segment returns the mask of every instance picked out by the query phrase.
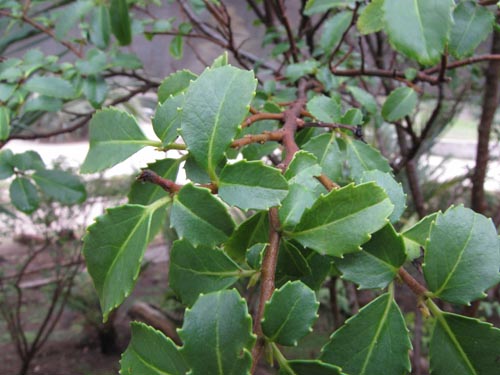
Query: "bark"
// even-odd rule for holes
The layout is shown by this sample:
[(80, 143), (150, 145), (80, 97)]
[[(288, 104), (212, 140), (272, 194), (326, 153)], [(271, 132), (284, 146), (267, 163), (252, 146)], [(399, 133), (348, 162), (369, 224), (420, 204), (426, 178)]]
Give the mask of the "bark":
[[(485, 86), (483, 99), (482, 112), (478, 129), (478, 139), (476, 153), (476, 162), (474, 172), (472, 179), (472, 185), (471, 206), (473, 210), (479, 213), (485, 213), (487, 207), (484, 186), (489, 159), (489, 144), (492, 125), (498, 102), (498, 94), (500, 74), (500, 61), (496, 60), (490, 60), (485, 75)], [(500, 33), (495, 30), (492, 40), (491, 53), (495, 54), (500, 53)], [(497, 16), (497, 23), (499, 19)]]

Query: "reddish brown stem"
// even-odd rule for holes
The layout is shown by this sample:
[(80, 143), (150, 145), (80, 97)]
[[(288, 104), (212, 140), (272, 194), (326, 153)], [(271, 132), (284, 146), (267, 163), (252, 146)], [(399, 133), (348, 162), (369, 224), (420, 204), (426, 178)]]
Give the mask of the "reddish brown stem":
[(279, 232), (280, 225), (277, 208), (271, 208), (269, 211), (270, 229), (269, 236), (269, 244), (266, 250), (262, 264), (261, 277), (260, 298), (257, 313), (254, 319), (254, 331), (259, 338), (252, 351), (253, 362), (251, 374), (254, 374), (264, 348), (264, 344), (261, 322), (263, 315), (266, 302), (270, 299), (275, 288), (275, 272), (277, 263), (281, 236)]
[(264, 143), (270, 141), (281, 141), (283, 138), (284, 132), (280, 130), (269, 132), (265, 132), (260, 134), (250, 135), (246, 135), (245, 137), (232, 141), (231, 147), (235, 148), (239, 148), (249, 144), (256, 143)]
[(243, 128), (247, 127), (254, 123), (254, 122), (266, 120), (282, 120), (284, 116), (283, 113), (255, 113), (244, 121), (241, 126)]
[(428, 294), (428, 290), (414, 278), (402, 267), (398, 270), (398, 273), (403, 282), (418, 296), (422, 297)]

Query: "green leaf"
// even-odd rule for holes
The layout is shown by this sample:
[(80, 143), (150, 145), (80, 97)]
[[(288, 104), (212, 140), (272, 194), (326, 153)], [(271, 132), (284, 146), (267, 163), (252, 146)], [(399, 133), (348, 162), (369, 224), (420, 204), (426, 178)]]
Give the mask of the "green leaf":
[(179, 192), (174, 199), (171, 215), (171, 224), (178, 234), (180, 238), (186, 238), (195, 246), (202, 244), (208, 246), (212, 246), (224, 243), (232, 233), (235, 226), (234, 222), (222, 202), (212, 195), (209, 189), (196, 187), (191, 184), (186, 184)]
[(343, 375), (341, 368), (327, 363), (322, 362), (318, 360), (292, 360), (287, 362), (288, 367), (294, 372), (292, 373), (283, 368), (280, 368), (280, 375)]
[(212, 68), (216, 68), (224, 66), (229, 64), (228, 52), (226, 51), (224, 51), (221, 55), (214, 59), (214, 60), (211, 66)]
[(304, 14), (309, 16), (317, 13), (321, 13), (337, 7), (346, 7), (353, 4), (355, 1), (343, 0), (308, 0), (304, 10)]
[(4, 150), (0, 150), (0, 180), (9, 178), (10, 177), (14, 174), (14, 169), (12, 164), (12, 160), (13, 156), (14, 155), (10, 149), (2, 149)]
[(41, 190), (49, 197), (66, 205), (84, 202), (87, 197), (85, 187), (81, 182), (80, 178), (66, 171), (58, 170), (38, 170), (32, 177)]
[(108, 86), (105, 80), (102, 76), (98, 75), (99, 76), (90, 75), (84, 79), (83, 84), (83, 92), (89, 101), (91, 105), (95, 108), (100, 108), (104, 102), (106, 98), (108, 91)]
[(267, 243), (257, 243), (249, 248), (246, 253), (246, 257), (245, 259), (248, 265), (252, 268), (258, 270), (261, 268), (263, 257), (266, 249), (268, 245)]
[(460, 375), (497, 375), (499, 370), (498, 357), (498, 349), (500, 345), (500, 330), (487, 323), (474, 319), (450, 313), (441, 313), (436, 320), (430, 343), (430, 374), (435, 375), (445, 375), (449, 374)]
[(90, 40), (97, 48), (102, 49), (106, 49), (109, 45), (111, 29), (110, 16), (109, 12), (107, 7), (103, 5), (99, 5), (93, 12), (90, 22), (90, 28), (89, 32)]
[(279, 289), (275, 290), (270, 300), (266, 303), (262, 323), (262, 330), (267, 339), (282, 345), (292, 346), (296, 346), (299, 339), (312, 331), (312, 326), (314, 322), (318, 317), (317, 312), (319, 304), (313, 291), (300, 281), (296, 281), (287, 283)]
[(391, 172), (392, 170), (387, 160), (381, 154), (378, 150), (363, 142), (346, 138), (345, 140), (347, 165), (350, 173), (350, 177), (355, 181), (361, 179), (365, 171), (375, 170), (379, 170), (383, 172)]
[(351, 125), (361, 125), (363, 122), (363, 114), (360, 109), (356, 108), (349, 108), (341, 118), (340, 121), (342, 124)]
[(163, 103), (158, 105), (152, 121), (155, 133), (165, 146), (173, 142), (178, 137), (178, 130), (181, 126), (182, 108), (184, 101), (184, 95), (180, 94), (166, 99)]
[(120, 372), (121, 375), (133, 375), (137, 374), (146, 375), (184, 375), (189, 371), (189, 367), (180, 352), (178, 347), (167, 337), (161, 332), (141, 322), (131, 322), (131, 339), (126, 351), (122, 355), (120, 363), (121, 367)]
[(292, 232), (284, 232), (290, 237), (299, 241), (302, 245), (310, 248), (320, 253), (341, 257), (345, 254), (359, 250), (359, 246), (370, 239), (370, 234), (380, 229), (386, 225), (388, 216), (392, 213), (393, 207), (383, 189), (371, 182), (356, 186), (352, 184), (337, 190), (333, 190), (328, 194), (319, 198), (311, 208), (304, 213), (300, 222)]
[(471, 301), (486, 296), (483, 291), (500, 281), (499, 267), (500, 263), (500, 254), (498, 250), (498, 242), (496, 229), (491, 220), (466, 208), (461, 206), (449, 208), (444, 214), (438, 215), (436, 221), (431, 227), (430, 236), (426, 246), (423, 269), (425, 278), (428, 288), (436, 296), (448, 302), (460, 304), (467, 304)]
[(57, 112), (61, 110), (63, 103), (61, 99), (45, 96), (38, 96), (34, 98), (29, 98), (26, 102), (23, 108), (25, 112), (36, 111)]
[(178, 60), (182, 58), (183, 54), (183, 37), (180, 35), (176, 35), (171, 41), (169, 46), (169, 50), (170, 54), (173, 58)]
[(121, 67), (127, 69), (139, 69), (143, 67), (142, 62), (137, 55), (130, 53), (125, 53), (118, 51), (115, 55), (110, 56), (111, 60), (111, 67)]
[[(296, 280), (312, 275), (312, 270), (307, 260), (302, 253), (301, 250), (289, 241), (281, 241), (278, 256), (275, 274), (275, 282), (276, 286), (280, 286), (286, 283), (287, 281)], [(305, 254), (308, 251), (303, 250)]]
[(247, 161), (243, 160), (233, 164), (229, 164), (225, 166), (220, 175), (220, 180), (218, 193), (221, 198), (230, 205), (236, 206), (242, 209), (260, 209), (264, 210), (274, 206), (278, 206), (288, 193), (288, 183), (278, 169), (264, 165), (262, 161)]
[(134, 205), (125, 205), (106, 210), (105, 214), (97, 218), (94, 224), (88, 227), (87, 233), (83, 239), (84, 243), (83, 251), (88, 271), (92, 278), (100, 300), (104, 321), (106, 321), (111, 311), (120, 305), (131, 292), (139, 273), (142, 259), (150, 238), (150, 233), (155, 232), (156, 228), (152, 228), (152, 218), (156, 211), (165, 207), (169, 200), (168, 196), (148, 206)]
[(341, 41), (343, 35), (350, 26), (353, 15), (352, 11), (345, 11), (336, 14), (336, 15), (330, 18), (324, 23), (323, 30), (320, 40), (320, 45), (324, 52), (328, 55), (334, 50)]
[(453, 22), (452, 12), (454, 5), (454, 0), (384, 0), (383, 9), (384, 12), (385, 30), (389, 37), (389, 41), (396, 50), (404, 54), (408, 57), (424, 65), (433, 65), (439, 62), (443, 53), (447, 42), (450, 29)]
[(39, 204), (39, 196), (36, 188), (31, 181), (24, 177), (16, 177), (12, 182), (9, 189), (10, 197), (12, 204), (19, 210), (27, 214), (31, 214), (33, 212), (38, 208)]
[(130, 16), (129, 14), (127, 0), (111, 0), (109, 11), (111, 24), (111, 28), (113, 33), (119, 42), (121, 46), (129, 45), (132, 41), (132, 33)]
[(0, 106), (0, 141), (6, 140), (9, 136), (10, 132), (10, 109), (7, 107), (2, 106), (1, 108)]
[(423, 247), (425, 247), (430, 234), (430, 230), (432, 225), (435, 221), (439, 213), (434, 213), (427, 216), (422, 219), (417, 223), (410, 228), (403, 232), (402, 235), (406, 238), (414, 242)]
[(24, 86), (28, 91), (35, 92), (39, 94), (57, 98), (66, 99), (70, 99), (75, 97), (76, 93), (74, 87), (67, 81), (63, 79), (58, 77), (40, 76), (36, 76), (31, 78), (26, 82)]
[(390, 293), (385, 293), (361, 309), (359, 313), (347, 320), (341, 328), (334, 332), (329, 342), (322, 350), (321, 360), (341, 367), (343, 372), (350, 374), (363, 375), (379, 374), (382, 368), (384, 374), (405, 374), (410, 372), (409, 352), (411, 345), (404, 319), (398, 307)]
[(78, 24), (78, 21), (86, 14), (91, 11), (94, 5), (92, 1), (83, 0), (75, 2), (70, 5), (62, 10), (60, 15), (55, 23), (55, 34), (58, 40), (63, 40), (68, 32)]
[(255, 341), (255, 337), (252, 333), (252, 321), (247, 309), (245, 300), (241, 298), (236, 290), (221, 291), (200, 296), (192, 308), (186, 310), (183, 328), (179, 331), (179, 335), (185, 344), (181, 351), (191, 368), (190, 374), (195, 375), (217, 374), (232, 375), (249, 374), (252, 361), (250, 351)]
[(180, 298), (185, 305), (192, 306), (200, 295), (228, 288), (234, 284), (239, 278), (241, 274), (241, 270), (237, 264), (226, 255), (223, 251), (202, 245), (195, 247), (186, 240), (179, 240), (174, 242), (171, 252), (170, 259), (169, 280), (170, 286)]
[(305, 151), (299, 151), (294, 156), (285, 174), (289, 184), (289, 189), (288, 194), (282, 202), (282, 206), (279, 211), (280, 221), (284, 227), (294, 227), (299, 221), (304, 211), (312, 206), (320, 194), (327, 191), (323, 187), (314, 177), (321, 175), (321, 168), (318, 164), (315, 156)]
[(304, 76), (314, 73), (317, 69), (319, 64), (317, 60), (307, 60), (302, 62), (292, 64), (288, 64), (285, 69), (285, 76), (293, 82)]
[(355, 86), (348, 86), (347, 88), (354, 98), (357, 101), (365, 108), (367, 112), (374, 114), (378, 111), (378, 105), (376, 100), (373, 95), (362, 89)]
[(459, 59), (471, 55), (481, 42), (487, 38), (492, 31), (495, 17), (487, 8), (471, 1), (462, 1), (455, 9), (453, 14), (454, 24), (451, 31), (449, 47), (449, 51), (455, 58)]
[(328, 97), (324, 95), (317, 95), (307, 102), (307, 107), (308, 111), (315, 117), (322, 122), (333, 123), (339, 122), (340, 118), (340, 104), (334, 99)]
[(371, 181), (375, 182), (378, 186), (382, 187), (390, 199), (392, 204), (394, 205), (394, 209), (392, 213), (388, 219), (393, 223), (397, 222), (405, 210), (406, 206), (406, 196), (403, 190), (402, 185), (395, 180), (390, 173), (385, 173), (379, 170), (372, 170), (370, 171), (365, 171), (361, 178), (361, 182), (367, 182)]
[(241, 223), (224, 245), (225, 252), (233, 259), (238, 262), (242, 262), (245, 258), (246, 251), (254, 244), (263, 243), (267, 243), (269, 238), (269, 220), (267, 212), (259, 212), (249, 218)]
[(343, 161), (345, 157), (339, 146), (336, 133), (334, 131), (329, 133), (325, 133), (310, 139), (303, 147), (303, 149), (313, 154), (317, 159), (319, 164), (322, 168), (323, 173), (332, 180), (339, 183), (342, 178), (343, 172)]
[(382, 30), (384, 26), (383, 18), (384, 14), (383, 8), (384, 0), (373, 0), (362, 10), (360, 14), (356, 24), (359, 31), (362, 35), (365, 35), (377, 32)]
[[(157, 184), (139, 182), (135, 180), (128, 195), (129, 203), (147, 205), (166, 196), (167, 192)], [(145, 169), (153, 171), (163, 178), (175, 181), (179, 170), (179, 166), (183, 159), (170, 159), (166, 158), (147, 165)]]
[(17, 88), (17, 84), (0, 83), (0, 101), (5, 102), (7, 102), (12, 95), (16, 90)]
[(404, 263), (406, 259), (406, 255), (404, 242), (401, 236), (395, 230), (391, 224), (387, 224), (384, 228), (373, 234), (371, 239), (362, 246), (362, 251), (346, 255), (342, 258), (336, 259), (335, 264), (342, 273), (343, 278), (358, 284), (360, 289), (368, 289), (385, 288), (395, 277), (399, 269)]
[(212, 180), (217, 181), (216, 167), (224, 158), (224, 153), (234, 138), (244, 117), (248, 112), (248, 107), (255, 93), (256, 83), (253, 72), (241, 70), (228, 65), (214, 69), (206, 69), (196, 81), (192, 82), (187, 90), (183, 111), (181, 128), (183, 137), (190, 152), (198, 164), (206, 170)]
[(188, 70), (184, 69), (171, 74), (163, 80), (158, 89), (158, 99), (159, 103), (163, 103), (166, 100), (171, 96), (175, 96), (179, 94), (184, 92), (189, 86), (192, 81), (196, 80), (197, 75)]
[(16, 168), (22, 171), (35, 170), (41, 170), (45, 169), (44, 163), (39, 154), (34, 151), (30, 150), (22, 153), (16, 154), (13, 155), (11, 161), (11, 165)]
[(299, 279), (312, 289), (318, 291), (323, 285), (326, 278), (330, 273), (332, 262), (332, 258), (328, 256), (321, 255), (317, 252), (305, 249), (305, 257), (310, 269), (314, 271), (309, 275), (303, 276)]
[(111, 108), (108, 108), (97, 112), (93, 116), (89, 126), (90, 132), (90, 148), (81, 168), (81, 173), (91, 173), (100, 171), (113, 166), (126, 159), (147, 145), (152, 143), (144, 135), (134, 117), (126, 112)]
[(386, 100), (382, 108), (382, 115), (386, 121), (393, 122), (399, 120), (404, 117), (412, 113), (417, 103), (418, 98), (416, 92), (412, 89), (408, 87), (400, 87), (391, 92), (389, 96)]
[(101, 73), (106, 69), (107, 63), (107, 54), (104, 52), (94, 48), (88, 51), (85, 56), (85, 59), (75, 61), (75, 65), (76, 69), (83, 75), (97, 75)]

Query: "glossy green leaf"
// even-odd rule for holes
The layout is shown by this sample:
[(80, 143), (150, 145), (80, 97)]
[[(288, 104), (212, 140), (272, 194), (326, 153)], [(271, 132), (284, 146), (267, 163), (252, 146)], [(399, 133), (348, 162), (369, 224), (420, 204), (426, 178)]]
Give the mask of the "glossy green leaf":
[(343, 375), (341, 368), (318, 360), (292, 360), (286, 362), (291, 371), (284, 368), (280, 368), (280, 375), (339, 375)]
[(400, 87), (391, 92), (391, 93), (386, 100), (382, 108), (382, 115), (386, 121), (393, 122), (399, 120), (404, 117), (412, 113), (417, 103), (418, 98), (416, 92), (412, 89), (408, 87)]
[(173, 142), (178, 137), (178, 130), (181, 126), (182, 106), (184, 102), (184, 95), (180, 94), (166, 99), (163, 103), (158, 105), (152, 121), (155, 133), (165, 146)]
[(104, 102), (107, 96), (108, 92), (108, 86), (105, 80), (102, 76), (96, 76), (92, 75), (85, 78), (83, 82), (83, 92), (91, 104), (95, 108), (100, 108)]
[(336, 133), (334, 131), (329, 133), (325, 133), (310, 139), (303, 147), (303, 149), (315, 155), (319, 164), (322, 168), (323, 173), (332, 180), (338, 183), (342, 180), (343, 170), (343, 162), (345, 156), (339, 146)]
[(241, 123), (248, 112), (248, 107), (255, 93), (256, 83), (253, 72), (241, 70), (228, 65), (214, 69), (206, 69), (196, 81), (192, 82), (187, 90), (182, 118), (182, 136), (190, 152), (198, 164), (206, 170), (212, 180), (217, 180), (216, 168), (219, 162), (224, 159), (224, 154), (237, 132)]
[(354, 140), (347, 138), (349, 139), (345, 139), (346, 155), (346, 160), (351, 179), (355, 180), (355, 181), (360, 179), (365, 171), (375, 170), (379, 170), (383, 172), (391, 172), (392, 170), (387, 160), (381, 154), (378, 150), (367, 144), (361, 141)]
[(245, 300), (240, 297), (235, 289), (228, 291), (221, 291), (201, 296), (191, 309), (186, 310), (183, 327), (178, 333), (185, 344), (181, 351), (190, 366), (192, 375), (222, 374), (227, 375), (238, 375), (249, 374), (252, 361), (250, 351), (255, 341), (255, 337), (252, 333), (252, 323)]
[(471, 55), (481, 42), (486, 39), (492, 30), (495, 16), (486, 7), (471, 1), (462, 1), (455, 9), (453, 14), (454, 24), (451, 30), (449, 49), (450, 53), (457, 59), (462, 58), (466, 56)]
[(340, 105), (335, 99), (331, 98), (324, 95), (317, 95), (307, 102), (307, 107), (308, 111), (315, 117), (322, 122), (333, 123), (339, 122), (340, 118)]
[(227, 209), (222, 202), (212, 195), (209, 189), (196, 187), (191, 184), (186, 184), (179, 192), (174, 199), (171, 215), (171, 224), (178, 234), (180, 238), (186, 238), (195, 246), (202, 244), (208, 246), (214, 246), (226, 241), (231, 234), (235, 226), (234, 222), (229, 214)]
[(91, 42), (99, 49), (106, 49), (109, 45), (111, 30), (110, 16), (108, 8), (103, 5), (101, 5), (94, 9), (92, 16), (90, 20), (90, 27), (89, 34)]
[(121, 46), (128, 45), (132, 42), (132, 32), (130, 15), (129, 14), (127, 0), (111, 0), (110, 5), (109, 12), (110, 16), (111, 28), (113, 33), (119, 42)]
[(345, 255), (344, 258), (336, 259), (335, 264), (342, 273), (343, 278), (358, 284), (360, 289), (366, 289), (385, 288), (395, 277), (399, 269), (404, 263), (406, 259), (406, 255), (404, 242), (401, 236), (395, 230), (391, 224), (387, 224), (384, 228), (373, 234), (371, 239), (362, 246), (362, 251)]
[(7, 107), (2, 106), (1, 108), (0, 106), (0, 141), (6, 140), (9, 136), (10, 132), (10, 109)]
[[(168, 194), (163, 188), (156, 184), (139, 182), (140, 181), (135, 181), (132, 185), (128, 195), (129, 203), (147, 205), (155, 201), (164, 197)], [(147, 165), (146, 169), (154, 172), (163, 178), (175, 181), (179, 170), (179, 166), (183, 159), (172, 159), (166, 158)]]
[(432, 225), (435, 221), (439, 213), (434, 213), (427, 216), (422, 219), (417, 223), (410, 228), (403, 232), (402, 235), (406, 238), (414, 242), (423, 247), (425, 247), (430, 234), (430, 230)]
[(19, 210), (27, 214), (34, 212), (38, 208), (40, 199), (36, 188), (31, 181), (24, 177), (16, 177), (12, 182), (9, 189), (10, 197), (12, 204)]
[(196, 247), (186, 240), (177, 240), (174, 244), (171, 250), (169, 276), (169, 285), (181, 299), (183, 303), (189, 306), (193, 305), (200, 294), (204, 294), (228, 288), (238, 280), (241, 274), (241, 270), (238, 265), (220, 250), (212, 248), (208, 246), (200, 245)]
[(389, 37), (389, 41), (396, 50), (415, 60), (424, 65), (433, 65), (439, 62), (444, 51), (448, 38), (450, 28), (453, 22), (452, 12), (454, 5), (454, 0), (384, 0), (383, 8), (384, 12), (385, 30)]
[(498, 250), (498, 242), (496, 229), (491, 220), (466, 208), (460, 206), (448, 209), (445, 213), (438, 216), (430, 231), (430, 236), (426, 246), (423, 269), (425, 278), (428, 288), (436, 296), (448, 302), (460, 304), (467, 304), (471, 301), (486, 296), (483, 291), (500, 281), (500, 254)]
[(435, 375), (445, 375), (449, 374), (460, 375), (497, 375), (499, 370), (498, 357), (498, 348), (500, 348), (500, 330), (487, 323), (474, 319), (450, 313), (443, 313), (436, 319), (430, 343), (430, 374)]
[(359, 246), (366, 242), (370, 239), (370, 235), (386, 225), (388, 216), (392, 213), (393, 207), (383, 189), (372, 183), (367, 183), (356, 186), (352, 184), (337, 190), (332, 191), (326, 195), (319, 198), (311, 208), (304, 213), (300, 222), (292, 232), (284, 232), (290, 237), (297, 240), (303, 245), (321, 253), (340, 257), (345, 254), (359, 250)]
[(411, 345), (404, 319), (398, 306), (389, 292), (377, 298), (361, 309), (359, 313), (348, 319), (342, 327), (333, 333), (330, 340), (322, 350), (321, 360), (341, 367), (343, 372), (350, 374), (363, 375), (379, 374), (382, 368), (384, 374), (405, 374), (410, 372), (409, 352)]
[(266, 303), (262, 323), (262, 330), (267, 339), (282, 345), (292, 346), (296, 346), (299, 339), (311, 332), (313, 323), (318, 317), (317, 313), (319, 305), (314, 292), (300, 281), (295, 281), (287, 283), (279, 289), (275, 290), (270, 300)]
[(49, 197), (64, 204), (74, 204), (83, 202), (87, 196), (85, 187), (79, 177), (69, 172), (61, 170), (38, 170), (32, 177), (41, 190)]
[(343, 11), (330, 18), (324, 23), (323, 30), (320, 40), (320, 45), (323, 50), (325, 54), (329, 55), (337, 46), (341, 42), (343, 35), (350, 26), (353, 15), (351, 11)]
[(321, 13), (337, 7), (345, 7), (353, 4), (355, 1), (343, 0), (308, 0), (304, 10), (304, 14), (309, 16), (317, 13)]
[(220, 180), (218, 193), (221, 198), (230, 205), (236, 206), (242, 209), (267, 209), (274, 206), (278, 206), (288, 193), (288, 183), (278, 169), (264, 165), (262, 161), (247, 161), (243, 160), (233, 164), (229, 164), (225, 166), (220, 175)]
[(299, 222), (302, 215), (306, 209), (311, 207), (320, 194), (327, 191), (314, 177), (321, 175), (321, 168), (318, 163), (316, 157), (310, 153), (304, 151), (300, 151), (295, 154), (285, 174), (285, 178), (288, 179), (289, 187), (288, 195), (282, 202), (279, 212), (280, 221), (284, 227), (293, 227)]
[(22, 153), (14, 154), (11, 159), (11, 165), (18, 169), (22, 171), (37, 170), (41, 170), (45, 169), (45, 165), (39, 154), (36, 151), (30, 150)]
[(14, 167), (13, 169), (12, 161), (13, 155), (14, 155), (10, 149), (2, 149), (4, 150), (0, 150), (0, 180), (8, 178), (12, 176), (14, 172)]
[(190, 83), (196, 79), (197, 75), (188, 70), (184, 69), (171, 74), (163, 80), (158, 89), (158, 100), (161, 104), (171, 96), (175, 96), (185, 91), (189, 87)]
[(246, 252), (252, 245), (260, 243), (267, 243), (269, 239), (269, 220), (267, 212), (260, 212), (255, 214), (240, 224), (224, 245), (224, 250), (230, 257), (238, 262), (244, 261)]
[(326, 278), (330, 273), (332, 262), (332, 258), (329, 256), (321, 255), (313, 250), (304, 249), (304, 256), (311, 270), (311, 274), (300, 277), (300, 280), (312, 289), (318, 291), (323, 285)]
[(76, 93), (74, 88), (71, 83), (63, 79), (58, 77), (40, 76), (36, 76), (31, 78), (25, 83), (24, 87), (29, 91), (55, 98), (68, 99), (75, 97)]
[(388, 196), (395, 208), (389, 218), (392, 224), (393, 223), (397, 222), (405, 210), (406, 208), (406, 194), (404, 193), (402, 185), (395, 180), (390, 173), (385, 173), (379, 170), (372, 170), (364, 172), (361, 178), (361, 182), (367, 182), (371, 181), (375, 182), (378, 186), (382, 187)]
[(382, 30), (384, 26), (383, 18), (384, 14), (383, 8), (384, 0), (373, 0), (361, 11), (358, 19), (356, 24), (359, 31), (362, 35), (365, 35), (377, 32)]
[(7, 102), (12, 95), (16, 90), (17, 88), (17, 84), (0, 83), (0, 101), (5, 102)]
[(89, 126), (90, 130), (90, 148), (81, 168), (81, 173), (91, 173), (100, 171), (113, 166), (126, 159), (147, 145), (152, 143), (144, 135), (139, 126), (135, 118), (131, 115), (123, 111), (111, 108), (107, 108), (98, 112), (93, 116)]
[(145, 375), (184, 375), (188, 372), (189, 368), (178, 348), (172, 341), (161, 332), (141, 322), (131, 322), (131, 339), (126, 351), (122, 355), (120, 363), (121, 367), (120, 372), (121, 375), (134, 375), (138, 374)]
[(83, 251), (88, 271), (92, 278), (100, 300), (104, 321), (106, 321), (111, 311), (120, 305), (131, 292), (139, 273), (142, 259), (150, 238), (150, 233), (156, 231), (152, 226), (152, 218), (156, 211), (164, 208), (169, 201), (168, 197), (147, 206), (137, 205), (125, 205), (106, 210), (105, 214), (97, 218), (94, 224), (88, 227), (88, 232), (83, 239), (84, 243)]
[(169, 50), (170, 54), (173, 58), (178, 60), (182, 58), (183, 56), (183, 47), (184, 43), (183, 38), (181, 35), (176, 35), (171, 41), (169, 46)]

